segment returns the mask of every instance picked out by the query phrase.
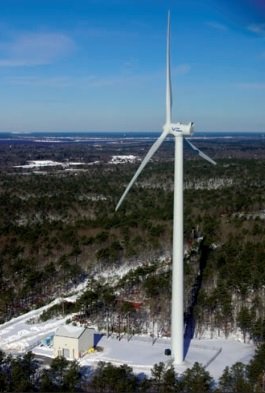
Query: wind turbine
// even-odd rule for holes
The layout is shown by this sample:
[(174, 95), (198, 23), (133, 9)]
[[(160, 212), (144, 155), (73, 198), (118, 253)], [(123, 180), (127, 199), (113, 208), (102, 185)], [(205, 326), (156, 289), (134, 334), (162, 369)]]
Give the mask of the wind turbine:
[[(168, 135), (173, 135), (175, 138), (175, 153), (174, 176), (174, 198), (173, 221), (173, 247), (172, 270), (172, 291), (171, 326), (171, 353), (175, 364), (181, 364), (184, 359), (184, 337), (183, 282), (183, 137), (192, 135), (193, 129), (193, 123), (184, 124), (179, 122), (173, 124), (171, 119), (172, 107), (171, 72), (170, 67), (170, 12), (168, 12), (167, 40), (166, 55), (166, 119), (161, 135), (151, 147), (125, 190), (116, 207), (116, 211), (118, 210), (130, 189), (146, 165)], [(212, 164), (217, 165), (214, 161), (195, 146), (187, 139), (185, 139), (191, 148), (200, 156), (208, 161)]]

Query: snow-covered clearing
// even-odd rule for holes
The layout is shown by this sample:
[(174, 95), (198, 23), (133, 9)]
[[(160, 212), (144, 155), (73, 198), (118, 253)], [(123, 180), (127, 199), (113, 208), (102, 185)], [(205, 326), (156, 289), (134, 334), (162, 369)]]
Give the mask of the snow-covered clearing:
[[(54, 305), (59, 303), (63, 300), (68, 301), (74, 301), (82, 294), (85, 289), (88, 281), (86, 280), (72, 289), (71, 294), (67, 297), (61, 297), (56, 299), (47, 305), (29, 312), (25, 314), (12, 319), (4, 324), (0, 325), (0, 348), (5, 351), (9, 352), (18, 353), (16, 352), (22, 353), (30, 350), (34, 347), (39, 344), (42, 339), (49, 335), (54, 334), (57, 328), (66, 322), (64, 321), (72, 316), (68, 316), (64, 318), (55, 319), (44, 322), (38, 322), (37, 319), (43, 312)], [(100, 281), (104, 280), (104, 278), (108, 278), (108, 280), (117, 280), (127, 273), (132, 269), (132, 266), (124, 265), (119, 269), (113, 269), (111, 268), (107, 271), (97, 273), (93, 274), (94, 278)], [(140, 265), (140, 262), (136, 262), (134, 268)]]
[[(120, 340), (115, 336), (109, 337), (103, 336), (97, 345), (104, 350), (88, 354), (80, 360), (80, 365), (95, 367), (99, 361), (111, 362), (116, 365), (127, 363), (137, 373), (143, 372), (150, 376), (150, 371), (155, 363), (164, 362), (170, 364), (170, 357), (164, 354), (165, 349), (170, 347), (170, 339), (166, 338), (158, 338), (154, 343), (152, 338), (148, 336), (134, 336), (129, 339), (125, 334)], [(61, 302), (63, 298), (58, 298), (49, 304), (38, 309), (29, 312), (0, 325), (0, 346), (2, 350), (15, 354), (20, 353), (24, 353), (31, 350), (36, 354), (53, 357), (53, 349), (51, 348), (39, 345), (42, 339), (55, 333), (56, 329), (63, 324), (70, 316), (50, 320), (46, 322), (38, 322), (38, 318), (44, 310), (52, 306)], [(198, 362), (205, 366), (210, 373), (216, 380), (221, 376), (223, 371), (226, 366), (230, 366), (237, 362), (248, 363), (255, 351), (255, 346), (249, 343), (245, 344), (236, 337), (228, 339), (222, 337), (218, 338), (194, 338), (190, 343), (186, 343), (187, 348), (185, 361), (182, 365), (174, 367), (178, 373), (182, 373), (187, 368), (192, 367), (194, 362)], [(72, 290), (72, 294), (64, 298), (64, 300), (73, 301), (83, 292), (87, 284), (87, 280)], [(118, 272), (116, 271), (120, 277), (130, 270), (129, 267), (124, 267)]]
[(132, 155), (114, 155), (109, 162), (111, 164), (131, 163), (135, 162), (136, 161), (140, 159), (136, 156)]
[(65, 320), (70, 317), (57, 319), (53, 319), (46, 322), (37, 322), (37, 320), (43, 311), (52, 306), (59, 303), (62, 299), (58, 298), (48, 305), (35, 310), (33, 310), (23, 315), (13, 319), (1, 325), (0, 326), (0, 348), (6, 352), (17, 353), (23, 353), (29, 351), (38, 344), (39, 344), (42, 339), (56, 331), (57, 327), (65, 323)]
[(17, 353), (23, 353), (28, 351), (40, 343), (43, 338), (55, 333), (56, 329), (67, 321), (65, 320), (72, 316), (68, 316), (64, 318), (53, 319), (46, 322), (37, 322), (38, 318), (42, 313), (44, 311), (56, 304), (59, 304), (62, 300), (71, 302), (74, 301), (84, 290), (88, 281), (84, 281), (77, 286), (73, 288), (72, 292), (74, 293), (69, 296), (64, 298), (60, 297), (56, 299), (47, 305), (31, 311), (8, 321), (0, 325), (0, 348), (6, 352)]
[[(127, 364), (133, 368), (136, 373), (143, 372), (150, 376), (151, 369), (155, 363), (164, 362), (170, 364), (170, 357), (164, 354), (165, 349), (170, 347), (170, 339), (158, 339), (153, 345), (153, 340), (149, 337), (134, 337), (128, 341), (126, 335), (121, 339), (103, 336), (98, 344), (104, 351), (93, 354), (89, 354), (80, 360), (80, 364), (93, 366), (99, 361), (103, 361), (110, 362), (116, 365)], [(176, 372), (180, 374), (190, 367), (196, 362), (198, 362), (205, 366), (210, 373), (216, 380), (221, 376), (223, 371), (226, 366), (230, 366), (239, 361), (246, 363), (250, 360), (254, 353), (254, 346), (250, 344), (245, 344), (238, 341), (226, 339), (213, 339), (205, 340), (193, 339), (190, 344), (183, 365), (175, 365)]]
[[(170, 339), (166, 338), (156, 340), (154, 344), (152, 337), (137, 336), (129, 338), (125, 335), (119, 340), (116, 336), (106, 337), (104, 335), (98, 344), (102, 351), (87, 354), (78, 362), (82, 366), (87, 366), (95, 368), (99, 361), (110, 362), (116, 366), (127, 364), (132, 367), (135, 373), (144, 373), (150, 377), (151, 371), (155, 363), (164, 362), (170, 366), (172, 359), (164, 354), (165, 349), (170, 348)], [(180, 374), (197, 362), (205, 366), (213, 378), (217, 381), (222, 374), (225, 367), (230, 366), (237, 362), (248, 363), (254, 353), (255, 349), (252, 344), (247, 344), (231, 339), (207, 339), (205, 340), (193, 339), (190, 344), (184, 361), (182, 365), (175, 365), (176, 372)], [(53, 349), (43, 346), (38, 346), (32, 350), (36, 354), (44, 356), (53, 357)]]
[(64, 167), (75, 166), (84, 165), (84, 163), (82, 162), (58, 162), (50, 160), (31, 160), (33, 161), (28, 161), (28, 163), (29, 164), (13, 166), (16, 168), (20, 168), (29, 169), (42, 167), (55, 166), (60, 166)]
[[(134, 336), (128, 340), (126, 335), (120, 339), (114, 336), (108, 338), (104, 335), (98, 344), (104, 351), (88, 354), (80, 360), (80, 365), (96, 366), (99, 361), (105, 361), (118, 365), (126, 363), (133, 368), (136, 373), (143, 372), (150, 376), (150, 371), (155, 363), (164, 362), (170, 363), (170, 358), (164, 354), (165, 349), (170, 347), (170, 340), (166, 338), (156, 340), (154, 344), (151, 337)], [(55, 319), (40, 323), (29, 324), (27, 322), (38, 317), (44, 310), (57, 302), (61, 299), (57, 299), (49, 305), (30, 312), (22, 316), (15, 318), (8, 322), (0, 326), (0, 333), (1, 349), (8, 352), (15, 353), (24, 353), (30, 350), (37, 354), (50, 357), (53, 357), (53, 349), (43, 346), (39, 346), (42, 339), (55, 333), (56, 329), (63, 324), (68, 317)], [(207, 367), (207, 369), (216, 380), (220, 377), (225, 367), (230, 366), (236, 362), (248, 363), (254, 353), (255, 347), (251, 344), (245, 344), (239, 341), (232, 339), (193, 339), (190, 344), (186, 355), (185, 362), (180, 366), (175, 366), (177, 373), (182, 373), (187, 368), (192, 366), (194, 362), (198, 362)], [(74, 300), (74, 297), (70, 297), (66, 300)]]

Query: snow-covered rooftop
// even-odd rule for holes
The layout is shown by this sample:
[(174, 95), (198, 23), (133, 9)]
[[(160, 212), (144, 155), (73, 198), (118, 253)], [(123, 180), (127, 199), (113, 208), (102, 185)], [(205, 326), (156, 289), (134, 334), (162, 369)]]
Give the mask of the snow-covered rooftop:
[(60, 336), (72, 338), (76, 338), (76, 339), (80, 337), (86, 329), (85, 327), (75, 326), (74, 326), (70, 324), (68, 325), (63, 325), (59, 327), (58, 328), (55, 333), (56, 336)]

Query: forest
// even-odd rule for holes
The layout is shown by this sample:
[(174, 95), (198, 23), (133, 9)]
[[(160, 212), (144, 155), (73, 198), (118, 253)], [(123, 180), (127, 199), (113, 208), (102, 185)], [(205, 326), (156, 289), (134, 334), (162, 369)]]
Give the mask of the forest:
[[(168, 140), (142, 174), (119, 211), (115, 213), (115, 206), (149, 146), (149, 142), (141, 141), (111, 144), (43, 143), (30, 144), (26, 142), (14, 145), (0, 144), (0, 319), (2, 323), (13, 317), (44, 304), (68, 291), (74, 284), (87, 280), (87, 288), (75, 303), (62, 302), (42, 315), (43, 321), (54, 315), (77, 313), (76, 320), (96, 322), (101, 329), (131, 333), (145, 333), (152, 321), (157, 323), (161, 334), (170, 335), (171, 265), (173, 196), (173, 142)], [(185, 311), (186, 333), (200, 337), (207, 331), (214, 335), (228, 335), (239, 330), (245, 340), (252, 340), (260, 346), (264, 342), (265, 334), (265, 176), (264, 172), (265, 154), (265, 140), (261, 138), (257, 140), (200, 140), (196, 145), (217, 161), (218, 166), (211, 166), (185, 149), (184, 180)], [(31, 169), (21, 167), (31, 160), (45, 160), (66, 162), (79, 161), (82, 165), (65, 168), (58, 166)], [(112, 155), (135, 154), (138, 160), (114, 165), (110, 161)], [(114, 277), (114, 271), (125, 265), (130, 267), (125, 275)], [(109, 271), (109, 279), (95, 280), (96, 275)], [(106, 326), (106, 315), (112, 317)]]

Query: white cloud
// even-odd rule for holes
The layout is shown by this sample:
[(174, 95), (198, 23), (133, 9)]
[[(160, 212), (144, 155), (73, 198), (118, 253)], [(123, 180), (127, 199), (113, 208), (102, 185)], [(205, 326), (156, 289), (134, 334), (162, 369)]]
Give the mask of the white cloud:
[(0, 49), (2, 54), (0, 58), (0, 67), (10, 67), (33, 66), (47, 64), (51, 63), (63, 56), (65, 56), (72, 52), (74, 48), (74, 43), (72, 39), (66, 35), (61, 33), (23, 33), (13, 38), (13, 40), (4, 43), (0, 43)]
[(212, 21), (205, 23), (208, 24), (206, 25), (216, 30), (222, 31), (226, 31), (228, 30), (227, 26), (226, 26), (223, 24), (218, 22)]
[(256, 24), (252, 24), (248, 26), (247, 25), (247, 29), (251, 32), (255, 33), (259, 35), (265, 35), (265, 24), (263, 23), (254, 23)]

